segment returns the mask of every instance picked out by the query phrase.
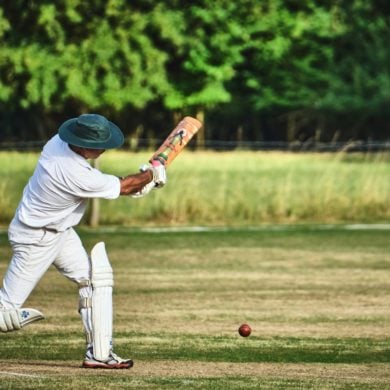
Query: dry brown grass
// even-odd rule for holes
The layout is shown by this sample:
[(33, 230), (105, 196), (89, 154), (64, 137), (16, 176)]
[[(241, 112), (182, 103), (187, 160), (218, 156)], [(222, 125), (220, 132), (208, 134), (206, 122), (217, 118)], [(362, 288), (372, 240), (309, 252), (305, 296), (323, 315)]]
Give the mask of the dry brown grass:
[[(298, 388), (341, 388), (355, 385), (359, 388), (390, 388), (390, 375), (389, 364), (375, 358), (375, 350), (371, 351), (362, 363), (336, 363), (306, 362), (287, 361), (251, 362), (215, 361), (215, 355), (207, 359), (207, 345), (210, 337), (211, 349), (220, 348), (222, 353), (230, 348), (254, 348), (260, 356), (263, 349), (275, 348), (283, 355), (284, 341), (295, 340), (299, 361), (299, 348), (315, 353), (315, 343), (337, 353), (338, 344), (357, 355), (354, 340), (367, 340), (385, 356), (389, 334), (388, 319), (390, 315), (390, 278), (388, 272), (390, 261), (386, 233), (382, 233), (384, 245), (372, 246), (368, 237), (354, 246), (338, 244), (333, 248), (331, 239), (324, 247), (301, 240), (306, 237), (289, 238), (291, 245), (284, 243), (239, 246), (216, 243), (206, 248), (194, 245), (178, 250), (169, 246), (140, 248), (108, 246), (115, 274), (115, 342), (122, 350), (135, 349), (136, 364), (132, 370), (118, 372), (81, 370), (82, 346), (79, 360), (29, 360), (22, 365), (16, 360), (0, 359), (0, 377), (7, 382), (25, 380), (34, 381), (38, 376), (44, 381), (61, 380), (68, 377), (90, 380), (91, 374), (109, 381), (127, 378), (132, 381), (130, 388), (160, 388), (157, 381), (191, 378), (207, 387), (209, 378), (219, 378), (223, 380), (239, 380), (243, 389), (251, 379), (267, 384), (277, 382), (282, 384), (295, 383)], [(28, 301), (28, 306), (37, 307), (47, 315), (47, 319), (26, 330), (33, 335), (41, 333), (66, 335), (66, 346), (78, 350), (82, 344), (81, 324), (77, 318), (77, 288), (51, 268)], [(180, 349), (188, 342), (196, 348), (200, 345), (205, 348), (205, 358), (180, 358)], [(238, 324), (249, 321), (254, 331), (249, 339), (241, 339), (237, 333)], [(169, 351), (178, 350), (178, 358), (153, 357), (154, 351)], [(0, 262), (0, 272), (5, 271), (6, 263)], [(141, 381), (143, 386), (137, 387), (134, 381)], [(26, 374), (34, 377), (23, 377), (18, 374)]]

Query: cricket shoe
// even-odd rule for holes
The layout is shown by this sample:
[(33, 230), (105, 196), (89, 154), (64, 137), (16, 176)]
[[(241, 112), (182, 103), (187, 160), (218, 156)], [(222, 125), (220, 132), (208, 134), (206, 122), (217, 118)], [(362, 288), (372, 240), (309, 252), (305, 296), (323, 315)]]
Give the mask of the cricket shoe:
[(113, 369), (127, 369), (133, 367), (133, 361), (130, 359), (123, 359), (121, 358), (111, 351), (109, 358), (103, 361), (98, 360), (94, 358), (92, 348), (88, 348), (82, 366), (84, 368), (90, 368)]

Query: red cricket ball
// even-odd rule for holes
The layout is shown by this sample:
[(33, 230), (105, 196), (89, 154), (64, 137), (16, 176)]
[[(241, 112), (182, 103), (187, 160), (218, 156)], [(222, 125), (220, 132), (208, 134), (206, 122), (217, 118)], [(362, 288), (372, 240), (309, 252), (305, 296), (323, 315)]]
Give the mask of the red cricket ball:
[(252, 329), (251, 328), (248, 324), (243, 324), (239, 327), (238, 332), (242, 337), (248, 337), (251, 333)]

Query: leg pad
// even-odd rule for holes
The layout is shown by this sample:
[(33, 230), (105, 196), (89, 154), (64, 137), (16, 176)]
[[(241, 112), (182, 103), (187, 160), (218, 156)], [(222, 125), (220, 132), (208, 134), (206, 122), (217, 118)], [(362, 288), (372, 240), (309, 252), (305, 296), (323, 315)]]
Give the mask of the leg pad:
[(113, 272), (106, 252), (104, 243), (100, 242), (94, 246), (91, 253), (92, 273), (92, 300), (91, 304), (92, 308), (92, 323), (93, 353), (95, 358), (103, 361), (108, 359), (110, 355), (112, 347), (112, 331), (113, 313), (112, 300), (113, 278)]

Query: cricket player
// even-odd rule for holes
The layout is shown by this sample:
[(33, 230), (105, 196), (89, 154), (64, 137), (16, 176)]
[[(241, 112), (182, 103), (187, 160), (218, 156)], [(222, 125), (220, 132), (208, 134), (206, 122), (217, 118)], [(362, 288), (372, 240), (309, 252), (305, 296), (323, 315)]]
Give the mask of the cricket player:
[(22, 197), (8, 231), (9, 240), (13, 251), (12, 259), (5, 275), (0, 293), (0, 331), (5, 332), (17, 330), (31, 322), (44, 318), (37, 309), (22, 308), (23, 304), (52, 263), (60, 273), (78, 285), (80, 302), (79, 309), (86, 336), (86, 354), (82, 367), (91, 368), (130, 368), (133, 364), (132, 359), (122, 359), (113, 352), (112, 339), (112, 324), (113, 320), (112, 305), (113, 272), (103, 243), (96, 244), (89, 257), (73, 227), (79, 223), (85, 211), (88, 199), (93, 198), (116, 199), (121, 195), (144, 196), (155, 188), (161, 188), (167, 182), (165, 166), (145, 164), (140, 172), (121, 178), (101, 172), (90, 165), (88, 160), (98, 158), (105, 150), (122, 146), (124, 139), (122, 131), (114, 124), (101, 115), (93, 114), (83, 114), (77, 118), (69, 119), (60, 126), (58, 133), (45, 144), (35, 170), (24, 189)]

